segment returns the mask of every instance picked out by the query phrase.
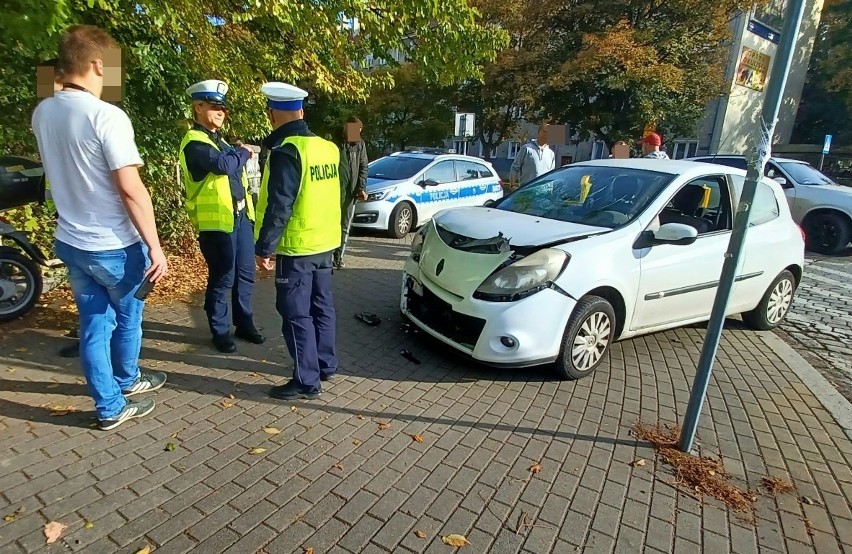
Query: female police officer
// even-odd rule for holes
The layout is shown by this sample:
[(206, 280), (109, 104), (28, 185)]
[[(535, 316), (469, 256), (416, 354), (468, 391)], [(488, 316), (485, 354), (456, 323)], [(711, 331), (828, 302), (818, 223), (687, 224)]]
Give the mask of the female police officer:
[[(254, 207), (248, 189), (245, 166), (254, 152), (246, 147), (234, 148), (225, 142), (219, 133), (227, 113), (226, 95), (229, 87), (220, 80), (206, 80), (189, 87), (187, 92), (193, 100), (192, 104), (194, 125), (186, 134), (180, 146), (180, 161), (186, 183), (186, 206), (191, 221), (198, 235), (199, 244), (208, 266), (209, 272), (204, 305), (215, 347), (223, 353), (236, 352), (236, 346), (230, 335), (232, 321), (236, 329), (235, 336), (255, 344), (261, 344), (266, 340), (254, 327), (251, 300), (255, 279), (254, 238)], [(233, 312), (229, 319), (229, 295)]]

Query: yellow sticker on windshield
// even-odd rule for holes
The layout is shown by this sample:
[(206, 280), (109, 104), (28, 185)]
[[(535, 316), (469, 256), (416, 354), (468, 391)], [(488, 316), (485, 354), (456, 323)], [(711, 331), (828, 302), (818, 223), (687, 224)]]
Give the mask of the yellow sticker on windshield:
[(580, 181), (580, 194), (578, 199), (566, 198), (562, 201), (564, 205), (583, 205), (588, 197), (592, 189), (591, 176), (589, 175), (584, 175)]

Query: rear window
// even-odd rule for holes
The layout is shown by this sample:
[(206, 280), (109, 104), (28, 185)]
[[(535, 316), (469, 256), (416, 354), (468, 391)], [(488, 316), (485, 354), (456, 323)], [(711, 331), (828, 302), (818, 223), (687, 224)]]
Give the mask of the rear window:
[(387, 180), (401, 180), (411, 178), (428, 165), (433, 160), (406, 156), (388, 156), (375, 161), (369, 165), (368, 172), (368, 178)]
[(479, 163), (467, 161), (456, 161), (456, 168), (458, 175), (459, 181), (473, 180), (492, 177), (491, 171), (484, 165)]
[(774, 192), (771, 187), (764, 183), (759, 183), (754, 198), (748, 223), (752, 226), (760, 225), (778, 218), (780, 214), (778, 203)]

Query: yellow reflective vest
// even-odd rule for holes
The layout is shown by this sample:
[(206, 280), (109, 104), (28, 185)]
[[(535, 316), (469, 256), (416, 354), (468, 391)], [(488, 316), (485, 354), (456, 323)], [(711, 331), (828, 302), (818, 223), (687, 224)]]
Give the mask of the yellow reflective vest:
[[(301, 162), (301, 179), (299, 189), (293, 208), (293, 212), (276, 250), (277, 255), (302, 256), (330, 252), (341, 245), (341, 194), (339, 174), (339, 149), (334, 143), (315, 136), (292, 136), (284, 139), (278, 147), (291, 143), (297, 149)], [(255, 228), (255, 237), (257, 241), (268, 202), (268, 186), (270, 159), (268, 155), (266, 162), (258, 200), (258, 219)]]
[[(192, 224), (196, 232), (213, 231), (234, 232), (234, 204), (228, 176), (208, 173), (201, 182), (194, 181), (187, 165), (184, 150), (187, 144), (192, 141), (198, 141), (210, 145), (218, 151), (220, 147), (205, 132), (195, 129), (190, 129), (186, 134), (181, 142), (179, 155), (180, 163), (186, 184), (185, 191), (186, 196), (185, 205)], [(255, 213), (251, 195), (248, 191), (248, 179), (244, 168), (241, 179), (243, 186), (246, 190), (246, 212), (249, 219), (253, 221), (255, 217)]]

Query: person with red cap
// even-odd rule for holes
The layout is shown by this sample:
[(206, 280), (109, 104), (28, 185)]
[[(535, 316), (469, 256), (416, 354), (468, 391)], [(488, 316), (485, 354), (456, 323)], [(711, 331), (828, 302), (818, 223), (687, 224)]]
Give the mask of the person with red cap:
[(653, 159), (670, 159), (666, 152), (661, 150), (660, 148), (662, 144), (662, 139), (660, 135), (652, 132), (646, 135), (641, 141), (643, 157)]

